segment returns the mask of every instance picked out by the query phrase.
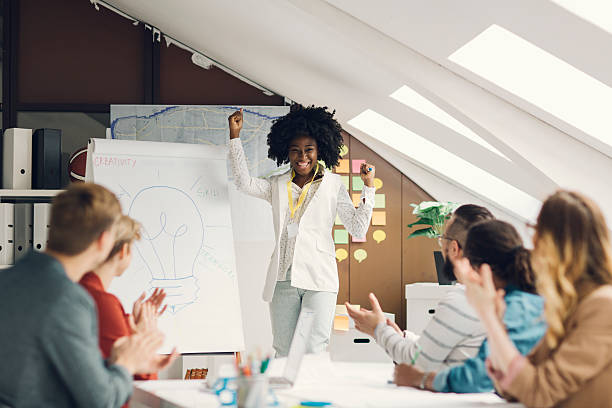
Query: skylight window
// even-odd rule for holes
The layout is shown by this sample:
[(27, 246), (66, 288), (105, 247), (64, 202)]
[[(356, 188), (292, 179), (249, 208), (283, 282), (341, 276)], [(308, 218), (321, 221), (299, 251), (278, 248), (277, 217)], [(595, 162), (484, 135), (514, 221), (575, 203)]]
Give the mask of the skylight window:
[(419, 112), (462, 135), (507, 160), (510, 160), (498, 150), (462, 123), (430, 101), (409, 87), (404, 85), (390, 95), (390, 97)]
[(435, 144), (373, 110), (368, 109), (347, 122), (348, 124), (358, 129), (395, 149), (432, 170), (501, 206), (527, 220), (534, 220), (541, 205), (541, 202), (528, 194)]
[(523, 99), (609, 146), (612, 146), (612, 117), (609, 113), (612, 102), (612, 88), (500, 26), (492, 25), (450, 56), (450, 60)]
[(550, 0), (553, 2), (572, 13), (593, 24), (610, 33), (612, 33), (612, 2), (609, 0)]

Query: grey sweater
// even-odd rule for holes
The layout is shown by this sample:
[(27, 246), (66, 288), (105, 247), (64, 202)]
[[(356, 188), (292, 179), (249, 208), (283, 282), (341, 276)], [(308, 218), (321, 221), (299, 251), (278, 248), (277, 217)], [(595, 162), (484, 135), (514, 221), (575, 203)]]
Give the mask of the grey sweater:
[(130, 373), (122, 366), (105, 364), (98, 346), (98, 322), (94, 303), (85, 290), (69, 279), (60, 263), (55, 259), (43, 253), (32, 252), (12, 268), (0, 271), (0, 404), (18, 407), (38, 407), (42, 406), (65, 407), (75, 406), (92, 407), (119, 407), (128, 400), (132, 390), (132, 379)]

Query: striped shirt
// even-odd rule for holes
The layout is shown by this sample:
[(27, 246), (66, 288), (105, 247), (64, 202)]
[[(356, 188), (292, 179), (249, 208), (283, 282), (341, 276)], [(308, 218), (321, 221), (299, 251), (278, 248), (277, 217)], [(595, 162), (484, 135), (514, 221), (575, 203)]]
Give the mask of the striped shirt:
[(475, 356), (485, 338), (485, 330), (472, 307), (468, 304), (465, 293), (465, 286), (457, 284), (447, 292), (438, 305), (435, 315), (425, 328), (420, 336), (409, 331), (404, 332), (404, 337), (384, 322), (379, 324), (375, 330), (375, 339), (386, 351), (393, 360), (398, 363), (413, 363), (420, 369), (426, 371), (436, 371), (457, 365), (470, 358)]

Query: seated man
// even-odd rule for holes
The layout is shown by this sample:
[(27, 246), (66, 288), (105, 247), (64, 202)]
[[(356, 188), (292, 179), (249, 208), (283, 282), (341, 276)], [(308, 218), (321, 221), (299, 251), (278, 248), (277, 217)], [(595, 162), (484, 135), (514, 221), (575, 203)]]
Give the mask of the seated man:
[[(467, 302), (464, 285), (457, 283), (439, 302), (436, 314), (419, 336), (411, 332), (409, 326), (403, 334), (395, 323), (385, 322), (385, 318), (374, 294), (370, 294), (372, 311), (353, 309), (347, 304), (347, 311), (354, 320), (357, 329), (374, 337), (378, 343), (396, 363), (404, 363), (413, 364), (427, 372), (440, 370), (460, 363), (476, 355), (485, 337), (485, 331), (475, 312)], [(484, 207), (469, 204), (458, 207), (446, 224), (445, 233), (440, 239), (443, 255), (445, 259), (444, 271), (450, 280), (456, 280), (452, 262), (462, 258), (467, 232), (471, 226), (481, 221), (493, 219), (493, 215)]]
[(115, 224), (121, 215), (120, 205), (115, 195), (103, 187), (93, 184), (84, 183), (73, 185), (54, 198), (51, 213), (48, 247), (45, 253), (31, 252), (13, 267), (0, 273), (0, 325), (3, 333), (0, 337), (0, 359), (4, 368), (0, 371), (0, 405), (23, 407), (55, 406), (120, 407), (131, 395), (133, 374), (157, 371), (170, 363), (177, 355), (161, 356), (155, 352), (163, 343), (163, 334), (153, 330), (120, 339), (114, 346), (109, 359), (103, 360), (98, 347), (98, 326), (94, 301), (77, 283), (86, 272), (99, 266), (107, 257), (115, 241)]

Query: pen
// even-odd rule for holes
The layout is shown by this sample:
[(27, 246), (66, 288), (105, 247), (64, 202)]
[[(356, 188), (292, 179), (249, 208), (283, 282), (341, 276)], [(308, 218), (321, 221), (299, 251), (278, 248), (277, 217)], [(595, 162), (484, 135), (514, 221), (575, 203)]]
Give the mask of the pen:
[(416, 343), (417, 351), (416, 350), (415, 354), (411, 360), (411, 365), (414, 365), (419, 356), (421, 351), (421, 347), (417, 344)]

